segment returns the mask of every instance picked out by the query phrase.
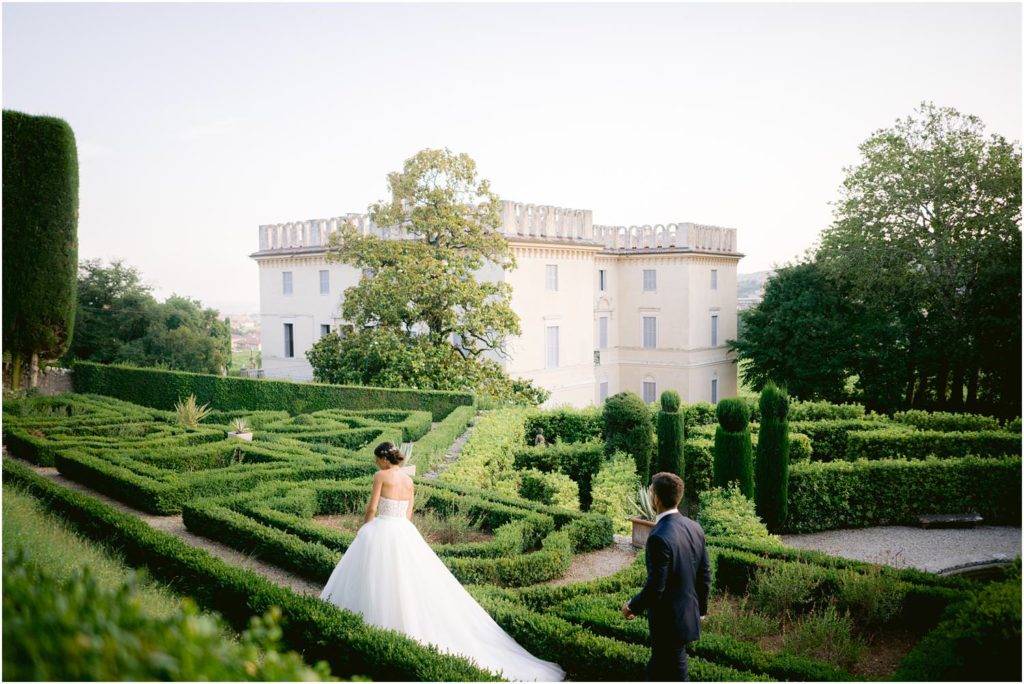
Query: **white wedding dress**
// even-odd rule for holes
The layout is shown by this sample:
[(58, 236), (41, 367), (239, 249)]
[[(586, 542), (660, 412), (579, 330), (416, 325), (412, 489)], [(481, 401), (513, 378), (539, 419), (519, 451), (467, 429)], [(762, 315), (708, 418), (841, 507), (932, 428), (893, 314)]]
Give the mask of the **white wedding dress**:
[(437, 556), (406, 516), (409, 502), (380, 497), (376, 518), (362, 527), (334, 570), (321, 594), (322, 599), (361, 615), (367, 623), (403, 633), (422, 643), (432, 644), (444, 652), (469, 658), (482, 668), (496, 673), (511, 681), (561, 681), (565, 674), (559, 666), (534, 657), (505, 632), (468, 593)]

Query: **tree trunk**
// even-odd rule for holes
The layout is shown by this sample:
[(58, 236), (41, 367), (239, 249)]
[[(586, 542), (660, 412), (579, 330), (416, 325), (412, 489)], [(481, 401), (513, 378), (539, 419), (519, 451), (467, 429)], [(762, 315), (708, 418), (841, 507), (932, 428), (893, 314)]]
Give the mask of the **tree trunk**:
[(22, 367), (22, 357), (17, 354), (12, 354), (11, 375), (11, 389), (16, 391), (20, 389), (21, 385)]
[(905, 403), (908, 408), (912, 406), (915, 398), (915, 379), (916, 375), (915, 368), (911, 367), (905, 390)]
[(924, 408), (925, 405), (928, 399), (928, 378), (927, 371), (923, 368), (918, 371), (919, 378), (918, 387), (915, 396), (914, 408)]
[(968, 378), (967, 393), (967, 399), (966, 406), (969, 411), (974, 411), (977, 407), (977, 398), (979, 379), (979, 370), (977, 366), (973, 366), (970, 371)]
[(962, 362), (958, 362), (954, 364), (950, 386), (950, 400), (949, 405), (952, 410), (959, 411), (963, 409), (964, 403), (963, 391), (964, 373), (964, 368)]
[(945, 408), (948, 406), (947, 393), (947, 387), (949, 375), (949, 365), (948, 360), (944, 359), (941, 363), (940, 369), (935, 380), (935, 397), (936, 405)]
[(39, 372), (39, 354), (35, 352), (30, 356), (29, 373), (29, 388), (35, 388), (38, 386)]

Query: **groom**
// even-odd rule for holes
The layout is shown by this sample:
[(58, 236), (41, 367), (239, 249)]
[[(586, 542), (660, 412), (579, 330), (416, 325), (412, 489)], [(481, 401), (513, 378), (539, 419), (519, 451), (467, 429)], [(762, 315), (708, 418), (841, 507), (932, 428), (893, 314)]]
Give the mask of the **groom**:
[(645, 673), (649, 681), (688, 681), (688, 661), (686, 645), (700, 637), (700, 621), (706, 613), (711, 584), (711, 575), (703, 531), (699, 524), (679, 512), (677, 507), (682, 497), (684, 484), (676, 474), (661, 472), (653, 476), (650, 489), (652, 502), (657, 513), (656, 522), (646, 544), (647, 581), (639, 594), (621, 607), (628, 620), (647, 610), (651, 645), (651, 656)]

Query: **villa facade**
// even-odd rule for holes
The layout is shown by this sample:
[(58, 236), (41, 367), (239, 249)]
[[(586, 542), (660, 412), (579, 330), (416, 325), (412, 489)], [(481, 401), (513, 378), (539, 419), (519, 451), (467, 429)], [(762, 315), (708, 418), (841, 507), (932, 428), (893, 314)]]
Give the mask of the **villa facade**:
[[(591, 211), (504, 201), (501, 230), (508, 241), (518, 266), (509, 272), (493, 266), (478, 276), (511, 284), (512, 306), (521, 319), (521, 334), (507, 343), (506, 356), (498, 359), (513, 376), (527, 378), (552, 392), (548, 404), (590, 405), (628, 389), (653, 402), (663, 390), (675, 389), (685, 401), (715, 401), (737, 394), (737, 371), (726, 341), (737, 336), (737, 264), (742, 256), (737, 250), (735, 229), (689, 223), (676, 223), (630, 227), (593, 225)], [(313, 372), (304, 354), (319, 338), (341, 325), (340, 306), (345, 289), (357, 283), (362, 274), (356, 267), (327, 261), (326, 248), (330, 235), (347, 222), (361, 231), (395, 239), (408, 238), (400, 230), (375, 226), (366, 215), (350, 214), (340, 217), (259, 226), (259, 250), (250, 256), (259, 264), (262, 361), (265, 377), (311, 380)]]

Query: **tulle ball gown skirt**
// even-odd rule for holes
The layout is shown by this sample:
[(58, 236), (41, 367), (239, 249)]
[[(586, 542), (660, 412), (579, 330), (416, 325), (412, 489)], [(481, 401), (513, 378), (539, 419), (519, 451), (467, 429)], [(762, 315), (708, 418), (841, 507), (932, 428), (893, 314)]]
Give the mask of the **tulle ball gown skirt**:
[[(435, 645), (441, 651), (470, 658), (480, 667), (513, 681), (561, 681), (565, 675), (560, 667), (532, 656), (504, 631), (469, 594), (436, 555), (404, 513), (404, 507), (392, 506), (362, 528), (332, 573), (321, 595), (322, 599), (361, 615), (367, 623), (403, 633), (422, 643)], [(382, 499), (381, 504), (403, 503)]]

